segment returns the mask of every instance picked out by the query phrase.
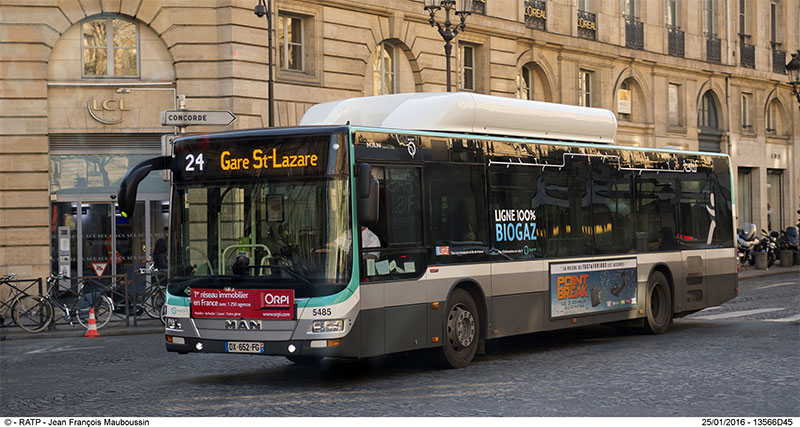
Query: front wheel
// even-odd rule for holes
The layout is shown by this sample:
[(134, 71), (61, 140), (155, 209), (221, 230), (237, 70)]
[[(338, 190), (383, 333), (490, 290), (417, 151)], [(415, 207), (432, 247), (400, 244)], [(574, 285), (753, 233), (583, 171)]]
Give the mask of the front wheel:
[(660, 272), (656, 271), (652, 275), (648, 283), (647, 292), (647, 306), (646, 310), (647, 314), (644, 331), (648, 333), (656, 335), (666, 332), (672, 320), (672, 315), (671, 294), (668, 282), (665, 276)]
[(25, 296), (16, 301), (12, 308), (12, 317), (15, 323), (22, 329), (30, 333), (37, 333), (47, 328), (50, 324), (53, 318), (54, 312), (53, 308), (49, 301), (44, 298), (36, 296)]
[(96, 326), (99, 329), (107, 325), (113, 314), (113, 303), (108, 296), (103, 295), (95, 299), (94, 303), (87, 307), (82, 307), (77, 309), (77, 318), (81, 326), (88, 329), (90, 314), (91, 313), (90, 309), (94, 307)]
[(442, 348), (436, 350), (436, 364), (444, 368), (462, 368), (467, 366), (473, 359), (477, 351), (480, 334), (480, 320), (477, 306), (471, 295), (465, 289), (457, 288), (450, 296), (447, 306), (447, 317), (445, 321), (445, 335)]

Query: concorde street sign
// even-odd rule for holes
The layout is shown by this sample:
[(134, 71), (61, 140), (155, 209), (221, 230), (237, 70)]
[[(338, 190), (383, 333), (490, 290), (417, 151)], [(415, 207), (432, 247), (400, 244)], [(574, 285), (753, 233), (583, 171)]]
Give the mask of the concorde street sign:
[(237, 118), (234, 114), (229, 111), (221, 110), (216, 111), (212, 110), (205, 111), (201, 110), (166, 110), (161, 112), (161, 122), (163, 126), (178, 126), (182, 127), (186, 126), (203, 125), (220, 125), (227, 126), (234, 122)]

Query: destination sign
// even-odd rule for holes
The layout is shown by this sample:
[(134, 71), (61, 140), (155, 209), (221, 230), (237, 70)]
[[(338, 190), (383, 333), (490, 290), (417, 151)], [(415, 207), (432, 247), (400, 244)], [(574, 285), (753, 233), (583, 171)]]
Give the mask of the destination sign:
[(210, 141), (200, 138), (179, 143), (174, 147), (177, 167), (175, 181), (185, 181), (254, 178), (265, 176), (304, 176), (329, 174), (329, 155), (337, 155), (337, 160), (332, 167), (337, 169), (344, 166), (342, 151), (338, 143), (331, 144), (331, 135), (311, 135), (264, 138), (255, 138)]

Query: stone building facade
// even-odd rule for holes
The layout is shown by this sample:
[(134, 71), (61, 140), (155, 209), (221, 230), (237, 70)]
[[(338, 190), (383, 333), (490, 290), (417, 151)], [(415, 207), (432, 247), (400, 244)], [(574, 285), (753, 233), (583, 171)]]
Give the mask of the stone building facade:
[[(140, 160), (161, 153), (161, 135), (175, 131), (160, 124), (159, 111), (176, 107), (176, 95), (185, 94), (188, 109), (230, 110), (239, 117), (230, 127), (190, 128), (199, 132), (264, 127), (267, 123), (267, 22), (253, 14), (255, 0), (0, 0), (0, 274), (15, 272), (22, 277), (44, 277), (53, 270), (88, 275), (101, 266), (106, 274), (130, 271), (166, 236), (167, 186), (159, 177), (150, 177), (140, 194), (144, 216), (131, 222), (115, 214), (113, 195), (124, 171)], [(776, 229), (793, 224), (799, 204), (800, 112), (782, 67), (800, 46), (800, 0), (480, 0), (455, 43), (452, 78), (458, 90), (612, 109), (619, 117), (618, 144), (729, 152), (736, 167), (738, 220)], [(445, 62), (442, 39), (429, 24), (423, 2), (411, 0), (273, 0), (275, 19), (275, 121), (278, 126), (296, 125), (306, 109), (315, 103), (372, 94), (445, 90)]]

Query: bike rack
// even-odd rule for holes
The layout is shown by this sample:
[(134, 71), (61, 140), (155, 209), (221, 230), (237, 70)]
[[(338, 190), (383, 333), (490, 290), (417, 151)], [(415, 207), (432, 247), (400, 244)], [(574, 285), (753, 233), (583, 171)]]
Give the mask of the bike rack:
[[(128, 298), (131, 294), (131, 287), (126, 274), (120, 274), (116, 275), (96, 276), (82, 276), (64, 277), (62, 281), (57, 282), (53, 286), (59, 293), (59, 299), (69, 295), (77, 296), (80, 290), (77, 286), (82, 285), (83, 287), (90, 286), (94, 288), (91, 292), (100, 291), (99, 294), (103, 294), (109, 296), (112, 300), (115, 309), (111, 316), (117, 316), (117, 306), (124, 307), (124, 317), (126, 326), (130, 326), (130, 315), (134, 314), (134, 326), (137, 326), (135, 315), (130, 306), (127, 302), (132, 301), (132, 299)], [(54, 316), (54, 321), (50, 327), (60, 324), (68, 324), (63, 320), (63, 316), (59, 317)], [(65, 290), (61, 284), (64, 281), (69, 281), (69, 286)], [(134, 285), (132, 292), (135, 298), (136, 289)], [(105, 279), (109, 283), (103, 283)], [(125, 304), (120, 303), (125, 300)]]
[[(41, 277), (36, 279), (17, 279), (0, 282), (0, 294), (4, 286), (8, 288), (8, 296), (0, 301), (0, 310), (7, 310), (8, 315), (3, 317), (7, 319), (7, 323), (3, 323), (3, 327), (8, 327), (15, 323), (14, 322), (11, 310), (14, 301), (18, 298), (28, 296), (39, 295), (43, 295), (42, 281)], [(38, 290), (38, 294), (30, 293), (29, 292), (35, 285)], [(11, 283), (15, 284), (16, 288), (10, 285)]]

